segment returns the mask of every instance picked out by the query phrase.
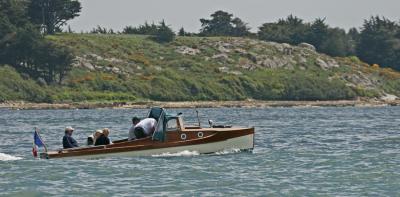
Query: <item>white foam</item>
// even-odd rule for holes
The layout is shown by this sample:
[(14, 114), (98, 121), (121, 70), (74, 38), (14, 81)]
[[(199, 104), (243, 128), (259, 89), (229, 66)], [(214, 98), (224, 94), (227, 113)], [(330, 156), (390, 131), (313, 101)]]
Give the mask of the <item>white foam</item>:
[(2, 153), (0, 153), (0, 161), (10, 161), (23, 159), (20, 157), (18, 157)]
[(239, 149), (231, 148), (233, 149), (226, 149), (222, 151), (216, 152), (217, 155), (223, 155), (227, 154), (238, 153), (242, 151)]
[(199, 152), (195, 151), (191, 151), (185, 150), (180, 152), (174, 153), (168, 153), (170, 152), (154, 155), (151, 156), (153, 157), (180, 157), (184, 156), (182, 157), (195, 156), (200, 155)]

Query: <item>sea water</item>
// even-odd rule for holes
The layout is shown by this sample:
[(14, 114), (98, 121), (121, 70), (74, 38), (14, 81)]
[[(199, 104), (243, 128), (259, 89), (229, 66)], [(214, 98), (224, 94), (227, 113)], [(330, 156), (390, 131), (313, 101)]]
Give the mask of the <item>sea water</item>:
[[(396, 107), (346, 108), (282, 108), (248, 109), (234, 108), (200, 109), (201, 126), (207, 127), (207, 120), (212, 119), (217, 124), (224, 124), (256, 128), (255, 147), (253, 153), (228, 150), (209, 155), (200, 155), (196, 152), (184, 151), (180, 153), (168, 153), (146, 157), (129, 158), (125, 157), (110, 157), (102, 159), (61, 159), (47, 160), (33, 159), (31, 152), (34, 127), (38, 128), (49, 149), (54, 150), (61, 148), (61, 140), (66, 126), (73, 126), (76, 130), (74, 136), (80, 144), (84, 144), (87, 136), (97, 129), (110, 128), (112, 140), (127, 138), (131, 116), (146, 116), (147, 111), (135, 109), (116, 110), (108, 109), (86, 110), (28, 110), (24, 111), (0, 110), (0, 196), (41, 196), (45, 195), (70, 196), (141, 196), (330, 196), (398, 196), (400, 192), (400, 108)], [(197, 124), (194, 109), (170, 109), (171, 113), (183, 112), (187, 124)]]

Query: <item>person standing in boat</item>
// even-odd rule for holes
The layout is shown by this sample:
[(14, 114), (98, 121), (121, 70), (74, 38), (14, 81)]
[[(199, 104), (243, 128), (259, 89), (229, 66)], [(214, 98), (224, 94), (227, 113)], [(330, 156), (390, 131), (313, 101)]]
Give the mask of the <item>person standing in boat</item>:
[(147, 118), (142, 120), (137, 124), (136, 125), (134, 129), (134, 133), (136, 137), (136, 139), (139, 139), (144, 138), (148, 136), (152, 135), (155, 130), (155, 125), (156, 127), (157, 121), (153, 118)]
[(103, 129), (100, 136), (96, 138), (95, 142), (95, 146), (104, 145), (108, 145), (112, 142), (111, 141), (108, 136), (109, 136), (110, 130), (108, 128), (104, 128), (106, 129)]
[(79, 146), (77, 142), (72, 136), (74, 129), (75, 128), (70, 127), (66, 127), (65, 130), (65, 134), (63, 138), (63, 148), (65, 149), (74, 148)]
[(132, 120), (132, 125), (130, 129), (129, 130), (129, 135), (128, 140), (132, 140), (136, 139), (136, 137), (134, 133), (135, 126), (140, 122), (140, 119), (137, 117), (133, 117)]

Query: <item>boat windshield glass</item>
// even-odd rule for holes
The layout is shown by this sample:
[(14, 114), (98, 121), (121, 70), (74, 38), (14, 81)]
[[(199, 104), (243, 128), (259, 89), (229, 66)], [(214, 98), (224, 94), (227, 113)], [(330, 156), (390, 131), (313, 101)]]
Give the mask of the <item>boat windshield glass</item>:
[(165, 128), (165, 114), (164, 110), (162, 110), (157, 122), (157, 125), (155, 131), (153, 135), (153, 140), (164, 141), (165, 137), (165, 132), (164, 134)]
[(171, 118), (173, 119), (169, 119), (167, 123), (166, 129), (168, 130), (166, 131), (176, 131), (178, 128), (177, 122), (177, 118)]

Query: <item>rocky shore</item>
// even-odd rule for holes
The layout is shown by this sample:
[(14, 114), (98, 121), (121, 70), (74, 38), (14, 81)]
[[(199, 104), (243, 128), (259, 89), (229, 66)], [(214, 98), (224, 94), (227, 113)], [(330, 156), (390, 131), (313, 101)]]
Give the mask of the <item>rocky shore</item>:
[(124, 102), (102, 103), (101, 102), (95, 103), (40, 103), (18, 102), (10, 102), (0, 103), (0, 109), (26, 110), (47, 109), (90, 109), (109, 108), (113, 109), (148, 108), (155, 106), (159, 106), (167, 108), (218, 108), (222, 107), (253, 108), (285, 107), (367, 107), (390, 106), (400, 106), (400, 100), (383, 100), (371, 99), (369, 100), (347, 100), (325, 101), (260, 101), (256, 100), (236, 101), (202, 101), (170, 102), (162, 102), (152, 101), (134, 102), (128, 103)]

